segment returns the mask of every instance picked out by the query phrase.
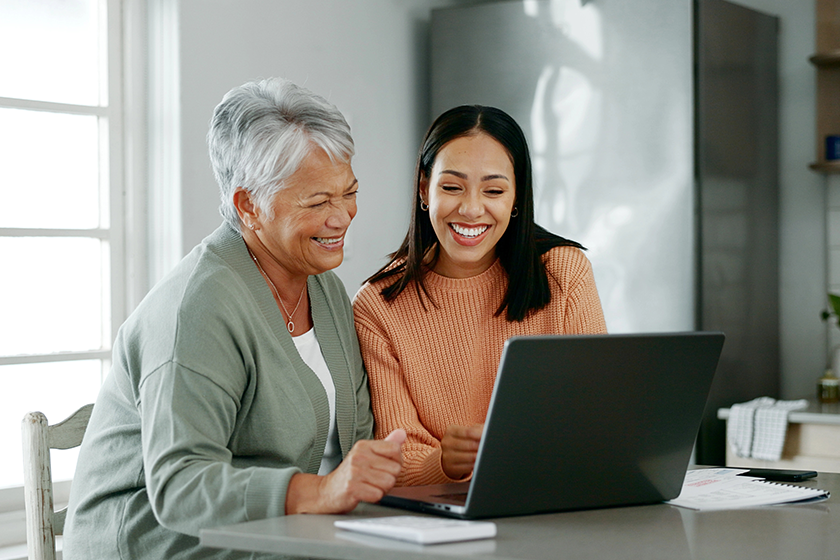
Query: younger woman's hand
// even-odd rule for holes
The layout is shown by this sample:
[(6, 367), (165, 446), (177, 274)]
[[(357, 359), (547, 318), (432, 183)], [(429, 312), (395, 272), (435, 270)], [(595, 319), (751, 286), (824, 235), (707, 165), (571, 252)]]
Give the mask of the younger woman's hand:
[(449, 477), (456, 480), (466, 477), (473, 471), (479, 445), (483, 433), (484, 423), (467, 426), (449, 425), (441, 442), (442, 451), (441, 460), (444, 473)]

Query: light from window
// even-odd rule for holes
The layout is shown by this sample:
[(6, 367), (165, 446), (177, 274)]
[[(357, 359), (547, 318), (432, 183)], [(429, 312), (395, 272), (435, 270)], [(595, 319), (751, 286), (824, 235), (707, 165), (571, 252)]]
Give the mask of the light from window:
[[(122, 187), (111, 182), (110, 171), (121, 154), (109, 153), (109, 138), (116, 119), (108, 100), (118, 98), (117, 92), (108, 91), (108, 6), (116, 0), (0, 0), (0, 201), (0, 388), (0, 447), (4, 454), (0, 467), (0, 488), (22, 486), (21, 420), (26, 412), (41, 410), (52, 424), (60, 421), (85, 404), (94, 402), (110, 358), (111, 325), (122, 318), (112, 318), (112, 250), (111, 203)], [(70, 480), (75, 464), (75, 452), (53, 452), (54, 480)]]
[(105, 10), (100, 0), (3, 0), (0, 4), (0, 54), (0, 97), (5, 97), (85, 105), (98, 105), (100, 101), (100, 69), (105, 51), (103, 47)]
[(15, 228), (100, 228), (100, 175), (99, 118), (95, 116), (0, 108), (0, 167), (3, 171), (0, 186), (0, 227)]

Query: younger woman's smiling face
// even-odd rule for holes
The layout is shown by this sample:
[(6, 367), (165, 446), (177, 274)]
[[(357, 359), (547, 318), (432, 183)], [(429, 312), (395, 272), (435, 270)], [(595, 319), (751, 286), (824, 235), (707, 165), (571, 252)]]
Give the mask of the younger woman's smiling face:
[(513, 165), (507, 150), (495, 139), (483, 133), (453, 139), (443, 146), (437, 155), (429, 177), (423, 179), (420, 184), (421, 198), (428, 204), (430, 219), (441, 249), (434, 271), (446, 277), (461, 278), (474, 276), (487, 270), (496, 259), (496, 245), (508, 227), (515, 203), (515, 181)]

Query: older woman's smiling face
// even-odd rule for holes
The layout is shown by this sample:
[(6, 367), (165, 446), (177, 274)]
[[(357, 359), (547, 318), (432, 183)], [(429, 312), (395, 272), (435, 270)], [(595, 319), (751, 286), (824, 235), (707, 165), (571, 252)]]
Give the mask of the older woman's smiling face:
[(273, 264), (281, 268), (290, 279), (321, 273), (339, 266), (343, 259), (344, 236), (357, 211), (356, 198), (358, 183), (349, 163), (334, 161), (320, 148), (314, 148), (294, 174), (285, 181), (285, 185), (273, 198), (271, 207), (273, 218), (258, 210), (255, 222), (257, 236), (271, 263), (264, 262), (263, 255), (259, 255), (263, 266)]

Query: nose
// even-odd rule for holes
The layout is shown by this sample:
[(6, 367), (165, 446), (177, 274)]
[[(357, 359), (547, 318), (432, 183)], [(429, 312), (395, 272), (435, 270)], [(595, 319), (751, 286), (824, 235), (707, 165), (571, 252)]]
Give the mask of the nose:
[(344, 201), (344, 204), (334, 204), (330, 205), (331, 210), (326, 220), (326, 227), (333, 229), (346, 229), (350, 224), (356, 213), (356, 205), (355, 201)]
[(459, 214), (469, 220), (474, 220), (480, 217), (484, 214), (484, 206), (479, 193), (471, 192), (463, 198), (459, 208)]

